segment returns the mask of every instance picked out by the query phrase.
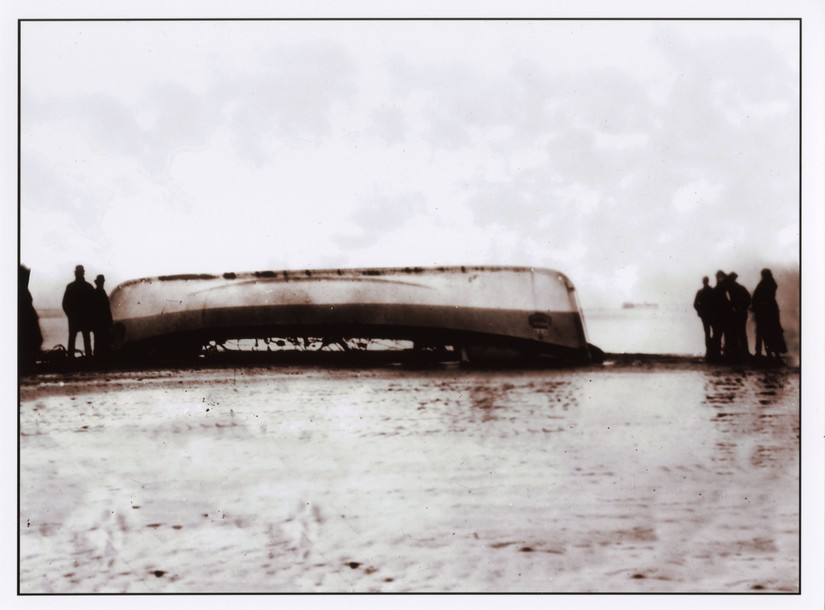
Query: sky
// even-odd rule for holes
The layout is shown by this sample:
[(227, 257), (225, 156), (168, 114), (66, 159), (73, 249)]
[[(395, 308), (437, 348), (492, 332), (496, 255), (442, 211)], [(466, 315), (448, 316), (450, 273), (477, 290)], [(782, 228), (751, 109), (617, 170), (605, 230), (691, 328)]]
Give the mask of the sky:
[(763, 267), (799, 269), (799, 26), (797, 21), (546, 20), (432, 21), (186, 21), (24, 22), (21, 31), (20, 259), (33, 270), (30, 287), (37, 308), (56, 307), (77, 263), (87, 267), (87, 280), (104, 273), (110, 290), (122, 280), (167, 274), (342, 267), (473, 265), (524, 265), (562, 270), (576, 284), (583, 307), (613, 307), (625, 302), (690, 303), (703, 275), (735, 270), (752, 291)]

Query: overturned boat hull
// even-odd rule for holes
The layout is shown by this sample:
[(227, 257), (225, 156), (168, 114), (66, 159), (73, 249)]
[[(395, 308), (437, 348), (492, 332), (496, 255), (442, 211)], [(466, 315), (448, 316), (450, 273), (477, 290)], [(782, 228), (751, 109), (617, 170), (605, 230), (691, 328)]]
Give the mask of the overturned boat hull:
[(164, 276), (134, 280), (119, 285), (110, 296), (116, 343), (124, 350), (151, 351), (162, 354), (194, 352), (208, 342), (279, 337), (347, 337), (410, 340), (418, 346), (453, 346), (457, 351), (487, 354), (508, 352), (578, 363), (591, 362), (583, 319), (573, 285), (565, 275), (554, 270), (510, 267), (451, 267), (435, 268), (340, 269)]

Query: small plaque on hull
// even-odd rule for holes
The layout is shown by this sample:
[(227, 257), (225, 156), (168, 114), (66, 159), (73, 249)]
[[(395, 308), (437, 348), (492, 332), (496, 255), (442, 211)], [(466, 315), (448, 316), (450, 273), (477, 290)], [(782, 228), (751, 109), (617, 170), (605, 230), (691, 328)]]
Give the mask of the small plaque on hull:
[(530, 315), (528, 319), (529, 323), (532, 328), (541, 329), (547, 329), (551, 327), (552, 321), (550, 316), (546, 314), (542, 313), (535, 313)]

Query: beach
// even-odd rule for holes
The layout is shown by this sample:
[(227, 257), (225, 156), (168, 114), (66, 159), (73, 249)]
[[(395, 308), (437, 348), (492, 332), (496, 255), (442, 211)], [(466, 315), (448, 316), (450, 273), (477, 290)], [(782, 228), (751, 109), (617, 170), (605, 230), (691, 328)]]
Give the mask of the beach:
[(604, 365), (562, 370), (477, 370), (448, 365), (422, 369), (406, 367), (211, 367), (41, 375), (23, 378), (20, 390), (20, 593), (377, 592), (640, 592), (787, 593), (799, 591), (799, 369), (709, 366), (688, 360), (659, 363), (609, 360)]

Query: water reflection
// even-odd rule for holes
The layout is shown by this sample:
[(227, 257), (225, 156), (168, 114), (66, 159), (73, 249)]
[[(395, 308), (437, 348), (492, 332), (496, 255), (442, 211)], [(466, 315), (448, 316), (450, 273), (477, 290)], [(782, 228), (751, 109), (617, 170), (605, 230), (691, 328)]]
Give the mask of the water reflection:
[(704, 404), (719, 408), (734, 404), (739, 401), (745, 388), (745, 383), (744, 374), (735, 372), (736, 371), (718, 370), (704, 372), (705, 381), (704, 386), (705, 395)]
[(471, 411), (471, 415), (474, 420), (485, 422), (495, 421), (500, 418), (496, 412), (505, 408), (508, 403), (508, 395), (514, 387), (512, 384), (506, 383), (501, 386), (480, 386), (472, 387), (469, 392), (469, 396), (472, 407)]
[(452, 407), (443, 411), (449, 430), (461, 432), (480, 425), (489, 432), (495, 430), (502, 434), (539, 433), (556, 432), (570, 425), (567, 421), (564, 427), (560, 421), (570, 419), (570, 413), (577, 405), (575, 386), (568, 380), (514, 379), (504, 379), (473, 376), (450, 388), (450, 393), (454, 399)]
[(782, 371), (751, 371), (723, 370), (705, 372), (705, 395), (704, 404), (714, 409), (709, 415), (717, 431), (714, 461), (719, 465), (719, 474), (730, 474), (735, 470), (752, 467), (767, 468), (784, 468), (798, 457), (799, 425), (798, 398), (789, 400), (789, 392), (799, 392), (790, 382), (789, 373)]
[(788, 383), (788, 373), (783, 371), (764, 371), (755, 378), (757, 389), (757, 397), (759, 405), (766, 406), (775, 404), (780, 399), (784, 396), (785, 390)]

